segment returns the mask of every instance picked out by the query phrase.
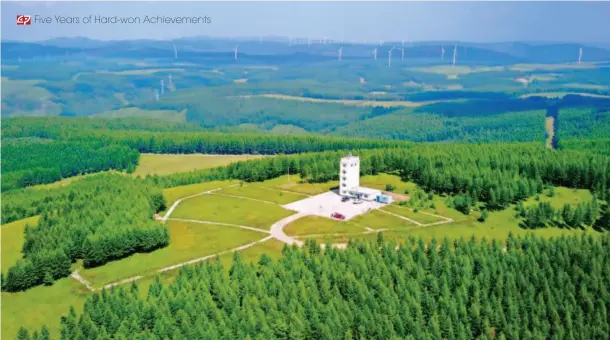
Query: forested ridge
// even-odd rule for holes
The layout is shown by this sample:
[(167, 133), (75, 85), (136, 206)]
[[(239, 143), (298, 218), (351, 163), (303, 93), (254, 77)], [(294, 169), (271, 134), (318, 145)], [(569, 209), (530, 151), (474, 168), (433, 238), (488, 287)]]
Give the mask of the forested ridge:
[(111, 129), (101, 121), (92, 127), (85, 124), (82, 119), (62, 119), (14, 118), (6, 119), (8, 127), (3, 126), (3, 138), (19, 138), (30, 137), (47, 138), (67, 141), (90, 142), (102, 142), (106, 144), (115, 144), (128, 146), (136, 149), (140, 152), (155, 153), (199, 153), (222, 154), (285, 154), (333, 150), (378, 148), (383, 147), (406, 146), (411, 144), (405, 141), (388, 141), (353, 138), (317, 136), (313, 135), (303, 136), (290, 136), (263, 134), (229, 134), (213, 132), (192, 132), (171, 130), (163, 132), (154, 130), (150, 132), (145, 126), (140, 130), (136, 127), (132, 129), (131, 124), (137, 124), (138, 120), (127, 120), (120, 124), (113, 125)]
[[(216, 339), (516, 339), (546, 338), (557, 339), (607, 339), (610, 329), (608, 314), (610, 307), (610, 241), (608, 234), (597, 240), (591, 237), (566, 237), (548, 240), (534, 237), (518, 238), (509, 236), (507, 243), (458, 240), (454, 242), (432, 240), (427, 246), (423, 240), (411, 239), (396, 250), (396, 244), (384, 243), (380, 233), (377, 242), (352, 242), (345, 251), (328, 247), (323, 252), (314, 242), (301, 249), (285, 247), (281, 258), (277, 262), (262, 254), (257, 265), (246, 264), (236, 252), (228, 276), (219, 261), (182, 267), (177, 278), (169, 285), (163, 285), (157, 277), (144, 298), (134, 283), (130, 288), (114, 288), (88, 297), (82, 314), (72, 309), (61, 319), (61, 339), (129, 338)], [(42, 333), (20, 329), (22, 338), (34, 332), (34, 340)]]
[[(165, 201), (160, 190), (124, 176), (106, 174), (84, 179), (62, 191), (63, 195), (47, 196), (43, 200), (47, 205), (39, 211), (41, 216), (36, 226), (27, 227), (25, 231), (25, 239), (22, 251), (24, 258), (8, 269), (2, 281), (2, 289), (9, 291), (21, 291), (40, 284), (51, 284), (55, 280), (69, 275), (71, 263), (83, 258), (85, 267), (94, 267), (139, 252), (146, 252), (169, 245), (169, 234), (165, 226), (155, 223), (152, 218), (154, 213), (165, 208)], [(16, 203), (3, 194), (3, 212), (8, 206)]]
[(120, 145), (108, 145), (98, 142), (37, 142), (25, 141), (21, 143), (10, 143), (2, 146), (2, 189), (7, 190), (34, 185), (54, 182), (64, 178), (81, 174), (91, 173), (109, 169), (133, 171), (138, 163), (139, 153), (132, 148)]

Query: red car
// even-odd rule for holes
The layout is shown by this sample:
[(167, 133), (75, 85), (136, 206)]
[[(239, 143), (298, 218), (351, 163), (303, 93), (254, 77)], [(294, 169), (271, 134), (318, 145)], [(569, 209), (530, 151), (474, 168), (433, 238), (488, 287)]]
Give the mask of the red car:
[(331, 217), (336, 219), (343, 220), (345, 219), (345, 216), (337, 212), (336, 212), (332, 214), (331, 213)]

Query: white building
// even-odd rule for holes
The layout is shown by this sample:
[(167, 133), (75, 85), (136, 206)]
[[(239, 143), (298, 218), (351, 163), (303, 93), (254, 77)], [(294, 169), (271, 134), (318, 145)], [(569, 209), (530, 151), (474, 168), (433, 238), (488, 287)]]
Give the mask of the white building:
[(360, 178), (360, 166), (359, 157), (351, 155), (351, 152), (347, 157), (343, 157), (340, 162), (340, 196), (346, 196), (369, 201), (375, 201), (378, 195), (381, 195), (381, 191), (376, 189), (360, 187), (359, 176)]
[(352, 157), (351, 153), (346, 157), (342, 157), (340, 165), (340, 194), (343, 196), (348, 196), (351, 189), (359, 187), (359, 179), (360, 175), (359, 171), (360, 167), (359, 157), (353, 156)]

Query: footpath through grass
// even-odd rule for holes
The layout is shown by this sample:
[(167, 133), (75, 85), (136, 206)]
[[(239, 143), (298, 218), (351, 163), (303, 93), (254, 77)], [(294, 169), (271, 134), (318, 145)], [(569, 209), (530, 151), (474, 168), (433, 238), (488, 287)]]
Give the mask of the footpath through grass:
[(415, 210), (410, 208), (397, 205), (388, 205), (382, 208), (384, 210), (410, 219), (425, 225), (426, 224), (434, 223), (446, 220), (437, 216), (430, 215), (430, 213), (422, 212), (421, 211), (415, 212)]
[(325, 234), (359, 233), (365, 232), (366, 229), (350, 221), (341, 221), (319, 216), (306, 216), (295, 221), (286, 226), (284, 230), (287, 235), (295, 236)]
[(192, 219), (206, 221), (227, 223), (259, 228), (269, 230), (273, 223), (282, 219), (295, 213), (280, 206), (275, 204), (265, 203), (248, 199), (243, 199), (211, 194), (200, 196), (188, 199), (181, 202), (171, 216), (173, 218)]
[(167, 221), (171, 239), (169, 246), (149, 253), (141, 254), (136, 254), (120, 260), (111, 262), (100, 267), (79, 270), (80, 274), (97, 288), (112, 282), (139, 275), (150, 274), (159, 269), (209, 255), (232, 249), (242, 245), (256, 241), (268, 236), (267, 234), (250, 230), (241, 229), (234, 227), (176, 221)]
[(221, 188), (226, 188), (232, 185), (240, 184), (238, 180), (230, 180), (228, 181), (213, 181), (181, 186), (165, 189), (163, 190), (163, 194), (165, 198), (167, 207), (168, 208), (175, 202), (179, 199), (193, 195), (198, 194), (211, 190)]
[(228, 187), (215, 193), (222, 194), (231, 195), (256, 199), (273, 202), (282, 205), (308, 198), (305, 195), (286, 191), (282, 191), (278, 189), (261, 186), (260, 183), (247, 183), (241, 186)]

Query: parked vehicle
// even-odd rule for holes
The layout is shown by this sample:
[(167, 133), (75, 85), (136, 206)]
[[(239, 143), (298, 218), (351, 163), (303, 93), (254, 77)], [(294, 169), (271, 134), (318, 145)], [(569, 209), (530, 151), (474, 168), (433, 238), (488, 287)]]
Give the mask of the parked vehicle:
[(347, 196), (343, 196), (341, 201), (344, 202), (350, 201), (348, 200), (351, 199)]
[(331, 213), (331, 217), (336, 219), (343, 220), (345, 219), (345, 216), (337, 212), (336, 212), (332, 214)]

